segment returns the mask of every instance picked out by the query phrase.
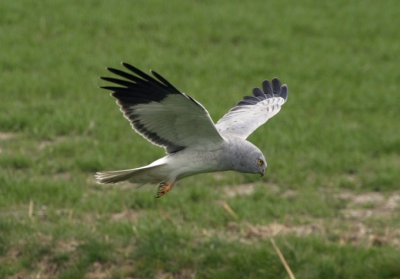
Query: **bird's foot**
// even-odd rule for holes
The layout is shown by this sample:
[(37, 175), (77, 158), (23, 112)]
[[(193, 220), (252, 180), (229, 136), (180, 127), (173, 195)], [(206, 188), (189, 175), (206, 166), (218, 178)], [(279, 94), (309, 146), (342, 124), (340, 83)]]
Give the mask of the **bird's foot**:
[(158, 188), (157, 193), (155, 197), (158, 198), (162, 196), (168, 192), (172, 189), (174, 185), (174, 181), (173, 181), (169, 183), (161, 182)]

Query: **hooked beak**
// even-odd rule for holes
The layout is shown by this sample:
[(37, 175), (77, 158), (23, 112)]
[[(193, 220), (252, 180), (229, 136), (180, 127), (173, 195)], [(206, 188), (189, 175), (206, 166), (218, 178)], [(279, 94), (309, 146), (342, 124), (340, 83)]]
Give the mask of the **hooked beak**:
[(260, 172), (261, 177), (264, 176), (267, 169), (268, 168), (265, 168), (261, 171)]

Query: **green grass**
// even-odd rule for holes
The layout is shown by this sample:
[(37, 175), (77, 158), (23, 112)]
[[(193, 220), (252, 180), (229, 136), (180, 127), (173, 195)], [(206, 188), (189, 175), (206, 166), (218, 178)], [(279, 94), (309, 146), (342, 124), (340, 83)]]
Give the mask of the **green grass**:
[[(107, 278), (289, 278), (269, 239), (274, 238), (296, 278), (400, 278), (400, 135), (399, 128), (400, 85), (398, 25), (398, 1), (281, 1), (267, 3), (263, 1), (124, 1), (94, 1), (44, 1), (4, 1), (0, 3), (0, 86), (0, 278)], [(248, 138), (265, 153), (269, 166), (267, 175), (262, 177), (231, 172), (201, 175), (185, 179), (163, 198), (155, 200), (156, 186), (136, 190), (128, 185), (106, 186), (96, 184), (92, 175), (97, 171), (140, 167), (164, 155), (164, 150), (153, 146), (133, 132), (106, 91), (97, 88), (103, 84), (97, 77), (107, 75), (105, 67), (118, 67), (121, 60), (147, 71), (151, 68), (160, 73), (179, 89), (202, 103), (216, 122), (240, 99), (267, 78), (278, 77), (289, 86), (290, 96), (280, 113)], [(232, 216), (223, 206), (224, 202), (238, 217)]]

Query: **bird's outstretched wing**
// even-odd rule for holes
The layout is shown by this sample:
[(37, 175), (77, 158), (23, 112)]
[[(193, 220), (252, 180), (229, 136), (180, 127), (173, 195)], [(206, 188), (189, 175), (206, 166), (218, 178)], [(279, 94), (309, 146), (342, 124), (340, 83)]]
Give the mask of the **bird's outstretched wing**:
[(286, 101), (288, 97), (288, 89), (287, 85), (281, 85), (279, 79), (274, 78), (271, 83), (266, 79), (262, 84), (263, 90), (256, 88), (253, 89), (253, 96), (245, 96), (242, 101), (241, 101), (219, 120), (216, 125), (218, 131), (222, 134), (231, 134), (239, 137), (245, 139), (255, 130), (280, 111), (281, 107)]
[(133, 129), (155, 145), (161, 146), (166, 148), (167, 153), (173, 153), (183, 149), (189, 146), (194, 146), (200, 149), (205, 145), (217, 144), (223, 141), (207, 111), (202, 105), (189, 96), (179, 91), (160, 75), (153, 71), (151, 72), (155, 78), (146, 74), (134, 67), (126, 63), (122, 63), (123, 66), (135, 74), (135, 75), (116, 69), (110, 68), (106, 68), (111, 72), (123, 78), (121, 79), (106, 77), (101, 77), (101, 79), (120, 85), (122, 87), (110, 86), (104, 86), (101, 88), (113, 91), (112, 96), (118, 99), (117, 103), (124, 115), (130, 122)]

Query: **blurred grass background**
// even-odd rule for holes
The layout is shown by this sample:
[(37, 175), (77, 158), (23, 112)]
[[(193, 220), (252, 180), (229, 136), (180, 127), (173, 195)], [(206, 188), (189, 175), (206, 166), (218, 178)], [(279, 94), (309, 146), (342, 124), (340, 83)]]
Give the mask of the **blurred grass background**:
[[(0, 2), (0, 278), (289, 278), (269, 240), (273, 237), (297, 278), (400, 278), (400, 141), (399, 118), (400, 52), (398, 2), (393, 0), (383, 1), (212, 1), (25, 1), (17, 0)], [(164, 150), (150, 144), (132, 131), (107, 92), (97, 88), (103, 84), (97, 77), (106, 75), (105, 66), (118, 67), (122, 60), (144, 70), (154, 69), (178, 88), (203, 104), (216, 122), (240, 99), (263, 81), (276, 76), (289, 86), (290, 97), (280, 113), (248, 138), (266, 154), (269, 167), (267, 175), (262, 178), (232, 172), (208, 174), (187, 178), (163, 198), (154, 200), (155, 186), (134, 190), (130, 185), (104, 186), (95, 184), (93, 175), (96, 171), (132, 168), (147, 164), (164, 155)], [(222, 205), (228, 206), (237, 215), (231, 215)]]

